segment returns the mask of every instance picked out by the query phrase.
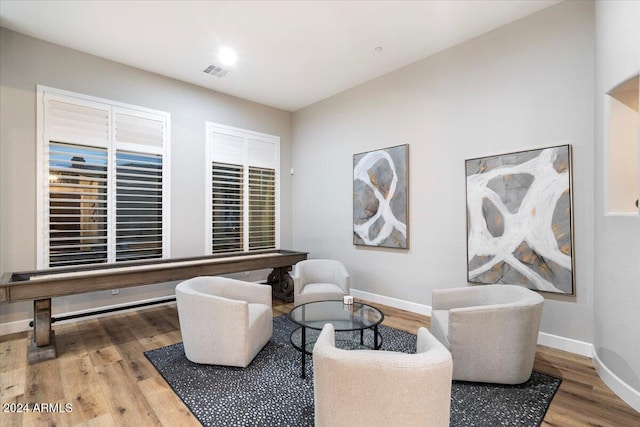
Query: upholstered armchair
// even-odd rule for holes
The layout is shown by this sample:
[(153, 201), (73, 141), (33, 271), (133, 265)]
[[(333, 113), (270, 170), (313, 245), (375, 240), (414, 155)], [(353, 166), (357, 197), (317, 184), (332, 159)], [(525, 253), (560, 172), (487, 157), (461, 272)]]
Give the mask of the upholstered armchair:
[(532, 371), (544, 299), (541, 295), (524, 287), (509, 285), (480, 285), (461, 288), (435, 290), (432, 294), (431, 333), (451, 351), (453, 359), (453, 380), (509, 384), (518, 384), (529, 380)]
[(417, 340), (417, 354), (410, 354), (380, 350), (342, 350), (335, 347), (334, 326), (326, 323), (313, 349), (314, 377), (315, 427), (354, 426), (449, 426), (452, 371), (452, 360), (448, 350), (424, 328), (419, 328)]
[(184, 348), (186, 356), (190, 361), (197, 363), (242, 367), (246, 367), (271, 338), (273, 325), (271, 287), (222, 277), (209, 277), (203, 276), (193, 278), (180, 283), (176, 288), (177, 305)]
[(325, 300), (342, 300), (344, 296), (349, 294), (350, 288), (350, 277), (344, 265), (340, 261), (321, 259), (300, 261), (296, 264), (293, 276), (294, 284), (294, 305), (296, 306), (310, 302)]

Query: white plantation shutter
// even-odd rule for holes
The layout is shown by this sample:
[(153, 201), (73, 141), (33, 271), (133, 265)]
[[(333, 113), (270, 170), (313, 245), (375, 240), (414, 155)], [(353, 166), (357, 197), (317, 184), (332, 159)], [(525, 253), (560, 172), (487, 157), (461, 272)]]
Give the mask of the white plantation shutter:
[(37, 170), (43, 186), (38, 198), (39, 212), (38, 267), (42, 268), (167, 257), (169, 244), (168, 225), (168, 176), (169, 114), (49, 88), (39, 87), (38, 119), (39, 123), (39, 137), (38, 156), (43, 165)]
[(248, 242), (250, 250), (268, 249), (276, 247), (276, 212), (275, 169), (249, 166), (249, 237)]
[(207, 248), (208, 253), (253, 251), (254, 250), (279, 248), (279, 175), (278, 170), (279, 148), (279, 138), (234, 128), (207, 123), (207, 157), (208, 185), (211, 203), (208, 213), (209, 221), (207, 226), (211, 233), (211, 241)]
[(107, 261), (107, 148), (84, 147), (77, 145), (51, 142), (46, 153), (48, 170), (47, 217), (48, 265), (51, 267), (84, 264), (102, 263)]
[(85, 145), (107, 147), (110, 139), (110, 105), (62, 96), (55, 97), (44, 96), (45, 108), (46, 137), (51, 141), (61, 141)]
[(210, 132), (211, 157), (210, 168), (211, 178), (211, 253), (232, 252), (243, 252), (244, 238), (244, 166), (245, 150), (243, 137), (217, 132)]
[(244, 169), (242, 165), (213, 162), (211, 169), (211, 183), (212, 187), (211, 210), (212, 219), (211, 224), (212, 230), (211, 253), (242, 251), (244, 238), (244, 207), (243, 203), (244, 185)]
[(276, 145), (272, 142), (261, 140), (249, 139), (247, 140), (248, 148), (248, 158), (247, 163), (251, 166), (273, 169), (276, 169), (277, 157), (279, 154), (276, 149)]
[(164, 116), (145, 113), (122, 108), (114, 108), (114, 116), (115, 138), (117, 148), (132, 149), (147, 152), (154, 152), (158, 154), (162, 153), (166, 134), (165, 129)]
[(216, 162), (240, 165), (244, 165), (246, 154), (244, 139), (242, 136), (230, 135), (218, 132), (210, 132), (211, 148), (211, 160)]
[(163, 157), (166, 135), (165, 115), (148, 113), (124, 108), (114, 108), (114, 135), (116, 151), (116, 261), (139, 260), (157, 258), (161, 258), (163, 253), (163, 237), (166, 233), (166, 211), (169, 203), (163, 203), (165, 194), (163, 183)]
[(163, 198), (162, 155), (144, 154), (121, 151), (117, 151), (116, 156), (116, 261), (149, 259), (162, 257), (163, 243)]
[(276, 247), (276, 198), (277, 194), (276, 187), (276, 175), (277, 153), (276, 146), (273, 142), (254, 139), (247, 139), (249, 179), (248, 185), (249, 193), (248, 201), (249, 229), (248, 242), (249, 250), (270, 249)]

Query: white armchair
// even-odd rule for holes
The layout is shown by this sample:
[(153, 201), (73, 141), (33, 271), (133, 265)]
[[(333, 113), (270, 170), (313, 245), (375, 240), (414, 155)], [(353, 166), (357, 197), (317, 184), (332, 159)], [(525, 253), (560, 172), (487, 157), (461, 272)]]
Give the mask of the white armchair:
[(431, 333), (451, 351), (453, 359), (453, 380), (509, 384), (518, 384), (528, 380), (532, 371), (544, 299), (541, 295), (524, 287), (509, 285), (480, 285), (461, 288), (435, 290), (432, 294)]
[(294, 284), (294, 305), (296, 306), (310, 302), (325, 300), (342, 300), (344, 295), (349, 295), (350, 287), (350, 277), (345, 267), (341, 262), (333, 260), (317, 259), (300, 261), (296, 264), (293, 276)]
[(326, 324), (317, 340), (313, 351), (314, 377), (315, 427), (355, 426), (424, 426), (449, 427), (452, 372), (452, 359), (448, 350), (424, 328), (418, 329), (417, 354), (410, 354), (379, 350), (343, 350), (335, 348), (335, 336), (333, 324)]
[(193, 278), (180, 283), (176, 288), (177, 305), (182, 336), (186, 357), (191, 361), (196, 363), (243, 367), (247, 367), (258, 353), (271, 338), (273, 327), (271, 287), (222, 277), (209, 277), (204, 276)]

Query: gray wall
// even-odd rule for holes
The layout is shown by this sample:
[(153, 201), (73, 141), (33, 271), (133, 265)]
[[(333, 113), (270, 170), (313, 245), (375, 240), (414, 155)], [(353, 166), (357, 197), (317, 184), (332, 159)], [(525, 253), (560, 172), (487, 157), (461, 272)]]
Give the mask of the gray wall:
[[(294, 113), (293, 124), (293, 247), (307, 249), (314, 258), (328, 257), (342, 260), (351, 272), (353, 289), (430, 306), (432, 289), (466, 286), (465, 159), (555, 145), (567, 142), (573, 143), (576, 283), (576, 297), (558, 297), (547, 294), (541, 328), (543, 332), (588, 342), (593, 340), (593, 173), (594, 7), (592, 2), (565, 2)], [(400, 144), (410, 144), (410, 249), (406, 251), (354, 247), (352, 241), (352, 154)]]
[(596, 173), (595, 188), (595, 320), (594, 343), (597, 355), (605, 366), (640, 394), (640, 216), (605, 216), (605, 189), (605, 158), (607, 127), (605, 121), (605, 94), (619, 84), (640, 72), (640, 2), (598, 1), (596, 7), (596, 80), (595, 103), (596, 107), (595, 122), (595, 169)]
[[(0, 273), (36, 269), (36, 88), (38, 84), (170, 112), (171, 122), (171, 257), (203, 255), (205, 246), (205, 120), (279, 136), (281, 140), (281, 170), (289, 171), (291, 162), (291, 113), (215, 92), (42, 41), (2, 28), (0, 32), (0, 130)], [(173, 285), (161, 285), (125, 289), (117, 297), (105, 292), (53, 299), (54, 313), (80, 310), (86, 308), (160, 296), (173, 293)], [(282, 173), (281, 194), (282, 247), (291, 248), (291, 175)], [(0, 305), (0, 323), (31, 317), (31, 303)], [(248, 280), (259, 280), (253, 273)]]

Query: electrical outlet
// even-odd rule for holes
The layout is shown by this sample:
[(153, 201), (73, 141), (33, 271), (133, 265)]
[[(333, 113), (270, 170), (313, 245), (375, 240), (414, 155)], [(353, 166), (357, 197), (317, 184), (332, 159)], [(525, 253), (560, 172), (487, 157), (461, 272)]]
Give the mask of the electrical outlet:
[(119, 293), (119, 289), (112, 289), (112, 295), (118, 295)]

